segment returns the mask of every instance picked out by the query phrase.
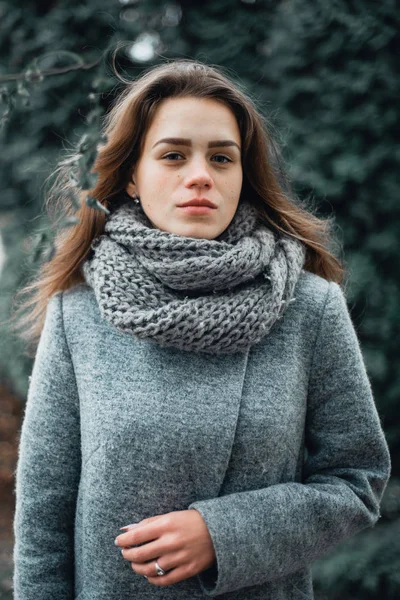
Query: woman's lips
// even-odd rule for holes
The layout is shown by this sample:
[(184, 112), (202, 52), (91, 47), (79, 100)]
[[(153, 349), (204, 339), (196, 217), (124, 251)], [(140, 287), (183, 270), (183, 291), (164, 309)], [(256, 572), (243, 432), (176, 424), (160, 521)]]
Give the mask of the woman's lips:
[(185, 206), (177, 207), (184, 211), (188, 214), (197, 215), (202, 215), (207, 214), (215, 210), (215, 208), (203, 205), (204, 206), (188, 205), (190, 206)]

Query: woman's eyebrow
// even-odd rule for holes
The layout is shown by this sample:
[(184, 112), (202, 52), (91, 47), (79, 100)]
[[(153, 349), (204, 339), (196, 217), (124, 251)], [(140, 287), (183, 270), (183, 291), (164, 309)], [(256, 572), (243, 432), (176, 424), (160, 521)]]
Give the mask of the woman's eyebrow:
[[(163, 138), (155, 143), (152, 147), (153, 148), (159, 144), (164, 143), (175, 145), (191, 146), (192, 144), (191, 140), (187, 138)], [(240, 152), (240, 147), (235, 141), (231, 140), (213, 140), (208, 143), (208, 148), (215, 147), (221, 147), (236, 146)]]

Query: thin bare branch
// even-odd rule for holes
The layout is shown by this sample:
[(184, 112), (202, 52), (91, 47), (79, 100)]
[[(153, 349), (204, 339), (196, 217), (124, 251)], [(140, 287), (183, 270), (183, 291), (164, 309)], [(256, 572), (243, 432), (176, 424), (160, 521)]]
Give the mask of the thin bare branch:
[[(32, 71), (29, 75), (29, 81), (41, 80), (44, 77), (62, 74), (72, 71), (83, 69), (84, 70), (88, 70), (99, 64), (103, 57), (102, 55), (100, 58), (95, 61), (91, 63), (82, 63), (74, 65), (58, 68), (49, 69), (46, 71)], [(27, 80), (26, 72), (23, 73), (6, 75), (7, 76), (0, 76), (0, 84), (13, 81), (18, 81)]]

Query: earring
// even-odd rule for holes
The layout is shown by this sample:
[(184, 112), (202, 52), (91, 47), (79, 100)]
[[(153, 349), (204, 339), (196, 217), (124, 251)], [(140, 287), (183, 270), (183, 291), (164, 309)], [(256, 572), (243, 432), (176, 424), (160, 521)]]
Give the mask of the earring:
[[(132, 196), (131, 196), (135, 204), (138, 205), (140, 204), (140, 197), (134, 192)], [(134, 180), (132, 178), (132, 183), (135, 184)]]

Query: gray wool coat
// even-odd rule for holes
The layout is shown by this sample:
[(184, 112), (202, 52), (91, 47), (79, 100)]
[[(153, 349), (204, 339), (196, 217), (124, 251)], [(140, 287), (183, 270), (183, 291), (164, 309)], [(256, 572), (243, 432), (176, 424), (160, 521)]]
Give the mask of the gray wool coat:
[[(100, 600), (155, 599), (194, 600), (206, 597), (241, 600), (312, 600), (313, 594), (310, 564), (347, 537), (375, 524), (380, 515), (379, 504), (390, 473), (390, 458), (358, 342), (341, 287), (303, 270), (295, 291), (295, 299), (265, 339), (243, 354), (213, 356), (161, 347), (154, 342), (119, 332), (101, 317), (93, 292), (85, 283), (54, 295), (49, 302), (44, 328), (36, 354), (21, 434), (16, 486), (14, 600)], [(206, 523), (215, 548), (216, 564), (198, 575), (167, 587), (157, 587), (135, 572), (113, 544), (120, 527), (158, 514), (197, 508)]]

